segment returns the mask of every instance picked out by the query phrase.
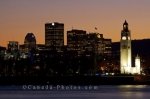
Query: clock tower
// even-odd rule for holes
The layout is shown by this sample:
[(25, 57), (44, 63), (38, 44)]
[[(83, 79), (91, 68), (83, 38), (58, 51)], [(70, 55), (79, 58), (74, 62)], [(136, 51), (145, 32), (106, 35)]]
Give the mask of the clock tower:
[(121, 32), (120, 49), (120, 68), (121, 74), (128, 74), (132, 73), (131, 60), (131, 37), (130, 32), (128, 28), (128, 24), (126, 20), (125, 21), (123, 25), (123, 30)]

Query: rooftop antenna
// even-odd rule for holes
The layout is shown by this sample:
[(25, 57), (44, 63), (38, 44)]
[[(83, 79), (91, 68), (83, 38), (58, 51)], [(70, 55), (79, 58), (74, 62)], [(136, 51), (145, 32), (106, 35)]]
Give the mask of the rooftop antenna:
[(74, 29), (72, 25), (72, 31)]

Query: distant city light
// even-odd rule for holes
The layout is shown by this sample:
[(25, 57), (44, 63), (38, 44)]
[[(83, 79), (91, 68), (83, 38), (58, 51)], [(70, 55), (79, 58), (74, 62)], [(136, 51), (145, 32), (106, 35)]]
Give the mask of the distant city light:
[(53, 27), (55, 24), (56, 23), (52, 23)]

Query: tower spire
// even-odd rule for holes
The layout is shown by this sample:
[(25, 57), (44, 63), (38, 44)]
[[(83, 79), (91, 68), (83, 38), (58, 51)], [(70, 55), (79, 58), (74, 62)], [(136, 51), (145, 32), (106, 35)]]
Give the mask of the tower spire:
[(128, 24), (126, 20), (125, 21), (123, 24), (123, 30), (127, 32), (128, 30)]
[(124, 24), (124, 25), (128, 25), (127, 20), (126, 22), (126, 18)]

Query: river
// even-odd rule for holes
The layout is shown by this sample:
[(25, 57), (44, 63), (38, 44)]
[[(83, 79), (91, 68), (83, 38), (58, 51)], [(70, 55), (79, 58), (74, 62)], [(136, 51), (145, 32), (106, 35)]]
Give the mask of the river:
[[(33, 85), (31, 87), (31, 85), (27, 87), (21, 86), (0, 86), (0, 99), (149, 99), (150, 97), (150, 86), (146, 85), (117, 85), (115, 86), (109, 85), (93, 86), (73, 86), (74, 87), (78, 87), (76, 89), (72, 89), (71, 86), (64, 86), (69, 89), (62, 88), (64, 89), (62, 89), (59, 84), (59, 86), (54, 87), (56, 89), (48, 89), (50, 90), (43, 89), (45, 90), (32, 89)], [(79, 90), (78, 88), (79, 87), (81, 88)], [(58, 89), (56, 88), (58, 87)]]

